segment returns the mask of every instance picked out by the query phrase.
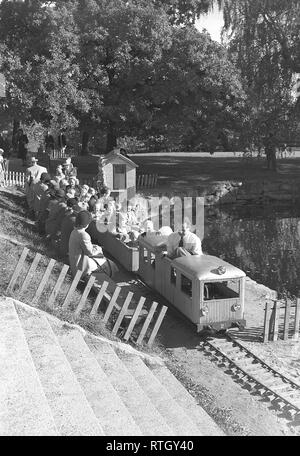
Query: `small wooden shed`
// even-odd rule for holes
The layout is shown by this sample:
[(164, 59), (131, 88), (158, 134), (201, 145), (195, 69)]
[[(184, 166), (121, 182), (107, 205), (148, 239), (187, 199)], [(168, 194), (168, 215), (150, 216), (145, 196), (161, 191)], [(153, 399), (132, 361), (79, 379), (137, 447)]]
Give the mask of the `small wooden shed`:
[(120, 149), (116, 149), (104, 156), (101, 156), (103, 169), (107, 186), (111, 189), (111, 195), (114, 197), (124, 197), (127, 192), (127, 199), (129, 200), (135, 196), (136, 192), (136, 169), (138, 166), (130, 159), (122, 154), (119, 150)]

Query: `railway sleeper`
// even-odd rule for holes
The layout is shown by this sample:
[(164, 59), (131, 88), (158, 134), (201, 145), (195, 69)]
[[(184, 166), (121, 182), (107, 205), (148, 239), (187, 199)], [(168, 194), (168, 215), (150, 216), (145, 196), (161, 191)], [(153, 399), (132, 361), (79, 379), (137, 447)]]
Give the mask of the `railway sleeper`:
[(274, 376), (270, 371), (270, 373), (262, 371), (261, 374), (258, 370), (255, 374), (259, 380), (265, 383), (269, 381), (269, 382), (274, 380)]
[(252, 389), (256, 388), (257, 384), (257, 382), (251, 375), (247, 374), (247, 375), (244, 381), (245, 381), (245, 383), (249, 385)]
[(250, 375), (253, 374), (253, 375), (257, 375), (259, 373), (263, 373), (264, 371), (263, 367), (258, 365), (257, 366), (252, 364), (252, 365), (249, 366), (248, 371)]
[(243, 353), (240, 353), (238, 354), (232, 358), (234, 361), (238, 361), (242, 360), (246, 363), (249, 364), (253, 363), (253, 359), (252, 359), (248, 357)]
[[(276, 385), (271, 388), (276, 392), (279, 391), (283, 391), (287, 389), (291, 389), (291, 386), (287, 383), (285, 384), (284, 384), (276, 386)], [(292, 392), (291, 390), (286, 392), (288, 392), (288, 393)]]
[[(237, 347), (232, 347), (234, 348), (223, 350), (227, 353), (225, 354), (232, 355), (232, 353), (235, 353), (236, 355), (241, 353), (241, 350)], [(243, 356), (245, 356), (244, 354)]]

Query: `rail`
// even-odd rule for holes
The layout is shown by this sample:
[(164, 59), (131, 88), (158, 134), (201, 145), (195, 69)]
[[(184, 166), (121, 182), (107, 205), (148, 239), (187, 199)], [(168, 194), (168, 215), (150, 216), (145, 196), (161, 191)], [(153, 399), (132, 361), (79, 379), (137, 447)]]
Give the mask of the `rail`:
[(199, 349), (203, 350), (208, 355), (214, 358), (218, 364), (224, 366), (228, 369), (228, 373), (242, 382), (252, 391), (259, 394), (270, 401), (281, 410), (284, 409), (295, 424), (299, 424), (300, 416), (300, 385), (285, 375), (277, 371), (257, 356), (237, 340), (230, 337), (227, 339), (217, 339), (207, 340), (200, 343)]

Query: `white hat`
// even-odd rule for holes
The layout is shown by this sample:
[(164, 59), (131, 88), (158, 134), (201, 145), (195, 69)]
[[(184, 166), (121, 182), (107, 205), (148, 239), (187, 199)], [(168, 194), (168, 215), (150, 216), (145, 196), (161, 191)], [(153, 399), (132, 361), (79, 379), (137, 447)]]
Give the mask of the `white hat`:
[(3, 155), (4, 154), (4, 150), (0, 148), (0, 155)]

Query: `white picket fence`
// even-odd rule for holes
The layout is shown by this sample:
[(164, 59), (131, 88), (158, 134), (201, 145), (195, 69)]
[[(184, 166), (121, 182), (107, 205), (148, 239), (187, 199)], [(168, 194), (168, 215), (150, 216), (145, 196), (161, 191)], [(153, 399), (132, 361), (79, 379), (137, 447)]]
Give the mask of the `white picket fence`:
[(155, 188), (157, 184), (158, 175), (156, 174), (140, 174), (142, 175), (137, 175), (137, 180), (136, 185), (138, 189), (143, 188)]
[(25, 173), (23, 172), (19, 172), (9, 171), (4, 173), (4, 183), (3, 181), (4, 187), (8, 187), (15, 186), (24, 187), (25, 185), (26, 180), (25, 179)]
[[(4, 173), (4, 186), (6, 187), (17, 186), (24, 187), (26, 181), (24, 172), (18, 172), (10, 171)], [(151, 175), (137, 175), (137, 189), (144, 188), (156, 188), (158, 176), (155, 174)], [(95, 178), (84, 178), (81, 183), (93, 186), (95, 185)]]

